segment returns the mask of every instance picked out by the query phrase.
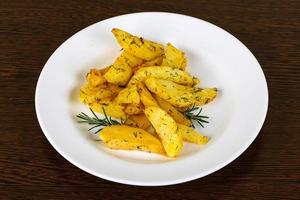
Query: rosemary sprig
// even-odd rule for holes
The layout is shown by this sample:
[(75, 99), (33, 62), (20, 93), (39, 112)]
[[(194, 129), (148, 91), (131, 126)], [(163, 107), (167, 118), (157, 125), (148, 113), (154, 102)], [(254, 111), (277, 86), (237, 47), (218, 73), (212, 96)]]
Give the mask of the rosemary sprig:
[[(194, 128), (195, 126), (193, 122), (194, 121), (200, 125), (200, 126), (204, 128), (203, 122), (204, 123), (210, 123), (206, 120), (209, 118), (208, 116), (200, 115), (202, 110), (203, 109), (196, 106), (195, 107), (195, 103), (193, 106), (189, 108), (185, 111), (184, 110), (184, 115), (189, 119), (190, 119), (192, 123), (192, 127)], [(194, 111), (198, 110), (199, 108), (199, 110), (195, 115)]]
[(124, 124), (122, 123), (126, 122), (121, 119), (121, 122), (118, 121), (113, 119), (112, 118), (107, 116), (105, 109), (102, 106), (103, 114), (104, 114), (104, 118), (102, 119), (99, 118), (91, 108), (90, 109), (91, 113), (92, 111), (93, 116), (91, 117), (86, 114), (82, 112), (79, 114), (75, 116), (80, 119), (78, 122), (79, 123), (86, 123), (92, 126), (89, 130), (88, 128), (89, 131), (95, 128), (99, 127), (99, 129), (95, 132), (94, 132), (95, 134), (101, 130), (102, 130), (102, 128), (106, 126), (117, 125)]

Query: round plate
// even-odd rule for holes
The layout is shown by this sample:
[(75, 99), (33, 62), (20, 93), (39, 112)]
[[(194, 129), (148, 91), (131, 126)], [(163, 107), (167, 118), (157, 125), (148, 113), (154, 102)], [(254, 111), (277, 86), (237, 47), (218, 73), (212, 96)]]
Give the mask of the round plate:
[[(75, 34), (61, 45), (48, 60), (42, 71), (37, 85), (35, 101), (37, 114), (40, 125), (45, 135), (54, 148), (64, 157), (73, 164), (83, 170), (96, 176), (109, 180), (126, 184), (150, 186), (175, 184), (185, 182), (205, 176), (225, 166), (239, 156), (253, 141), (258, 134), (265, 120), (268, 104), (268, 93), (266, 81), (262, 70), (258, 62), (248, 49), (236, 38), (222, 29), (205, 21), (191, 17), (172, 13), (148, 12), (129, 14), (111, 18), (92, 25)], [(201, 78), (201, 87), (215, 87), (219, 88), (219, 94), (215, 101), (203, 107), (204, 113), (210, 117), (210, 123), (204, 128), (197, 127), (197, 130), (212, 138), (207, 145), (202, 146), (185, 143), (183, 150), (176, 160), (157, 155), (143, 152), (112, 150), (106, 148), (100, 141), (96, 141), (94, 135), (88, 132), (87, 127), (77, 123), (75, 115), (82, 111), (89, 114), (88, 108), (79, 102), (79, 88), (84, 83), (86, 74), (92, 66), (100, 68), (110, 65), (119, 54), (121, 49), (110, 31), (114, 27), (119, 28), (144, 38), (165, 44), (170, 42), (185, 52), (188, 60), (188, 71), (193, 75)]]

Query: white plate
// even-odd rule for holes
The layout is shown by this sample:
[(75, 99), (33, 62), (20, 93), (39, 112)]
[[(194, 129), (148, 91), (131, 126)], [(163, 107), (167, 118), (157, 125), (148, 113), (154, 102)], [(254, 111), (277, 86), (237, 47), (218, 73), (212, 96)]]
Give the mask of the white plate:
[[(73, 164), (85, 171), (99, 177), (120, 183), (149, 186), (176, 184), (203, 177), (225, 166), (239, 156), (253, 141), (258, 134), (262, 126), (266, 115), (268, 104), (268, 93), (266, 81), (262, 70), (258, 62), (248, 49), (237, 39), (222, 29), (205, 21), (191, 17), (172, 13), (148, 12), (150, 13), (137, 13), (119, 16), (102, 21), (90, 26), (75, 34), (60, 46), (49, 59), (43, 69), (36, 88), (36, 110), (39, 122), (45, 135), (54, 148), (64, 157)], [(91, 67), (104, 67), (112, 63), (119, 53), (121, 48), (117, 43), (110, 31), (114, 26), (148, 39), (166, 44), (170, 42), (185, 52), (188, 59), (188, 71), (195, 76), (200, 77), (202, 86), (217, 87), (220, 91), (219, 95), (215, 101), (204, 107), (204, 113), (210, 116), (210, 124), (203, 129), (197, 127), (198, 130), (212, 137), (211, 141), (203, 147), (185, 143), (183, 151), (177, 159), (169, 159), (158, 155), (139, 152), (108, 150), (99, 141), (95, 141), (86, 128), (76, 122), (75, 115), (81, 111), (89, 112), (87, 108), (79, 103), (78, 96), (79, 87), (84, 83), (85, 76)]]

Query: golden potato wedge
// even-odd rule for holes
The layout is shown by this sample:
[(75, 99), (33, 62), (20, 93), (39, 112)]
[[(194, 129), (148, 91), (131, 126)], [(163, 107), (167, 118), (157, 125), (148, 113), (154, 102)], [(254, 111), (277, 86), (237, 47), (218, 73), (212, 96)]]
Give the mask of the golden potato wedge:
[(97, 86), (93, 86), (90, 84), (86, 84), (80, 88), (80, 101), (85, 104), (91, 104), (89, 103), (99, 102), (103, 99), (110, 98), (116, 96), (120, 90), (118, 87), (110, 84), (101, 85)]
[(206, 136), (202, 135), (202, 134), (195, 131), (194, 129), (187, 126), (181, 124), (177, 124), (178, 128), (178, 131), (182, 134), (183, 140), (191, 143), (200, 144), (206, 144), (209, 140), (210, 139)]
[(146, 107), (149, 106), (158, 106), (157, 102), (156, 101), (148, 90), (145, 86), (143, 82), (139, 82), (137, 86), (138, 88), (138, 92), (140, 96), (140, 98), (142, 102)]
[(163, 46), (163, 45), (147, 40), (144, 40), (143, 38), (132, 35), (131, 34), (119, 29), (113, 27), (112, 32), (120, 45), (123, 49), (132, 55), (134, 55), (137, 57), (148, 61), (153, 59), (162, 55), (164, 51)]
[(134, 85), (125, 88), (119, 92), (118, 96), (116, 98), (116, 102), (120, 104), (134, 104), (138, 105), (140, 102), (140, 97), (138, 93), (137, 87), (138, 86)]
[(102, 129), (98, 134), (100, 138), (104, 143), (107, 146), (112, 149), (127, 150), (136, 150), (150, 152), (165, 155), (164, 150), (160, 140), (151, 134), (142, 129), (128, 126), (126, 125), (115, 125), (111, 126), (108, 126)]
[(140, 68), (152, 66), (160, 66), (162, 62), (163, 56), (159, 56), (161, 57), (158, 57), (150, 61), (147, 61), (143, 63), (143, 64), (132, 68), (133, 73), (135, 74)]
[(140, 103), (138, 104), (134, 104), (130, 103), (132, 104), (127, 104), (124, 111), (129, 115), (135, 115), (143, 113), (144, 106)]
[(126, 85), (130, 78), (132, 74), (132, 70), (130, 66), (124, 64), (118, 63), (116, 63), (110, 67), (108, 71), (104, 74), (104, 78), (109, 82), (115, 84), (123, 86)]
[(188, 73), (184, 71), (177, 69), (173, 69), (169, 67), (163, 66), (160, 67), (154, 66), (150, 67), (143, 67), (138, 70), (132, 77), (128, 84), (130, 85), (134, 85), (151, 77), (172, 81), (176, 83), (191, 86), (195, 83), (194, 82), (193, 77)]
[(136, 127), (146, 130), (147, 129), (151, 126), (151, 124), (147, 117), (146, 117), (144, 113), (136, 115), (130, 115), (126, 121), (125, 120), (125, 124)]
[(182, 124), (187, 126), (191, 126), (192, 125), (190, 120), (183, 115), (185, 114), (183, 114), (174, 107), (169, 103), (156, 95), (154, 96), (160, 108), (161, 108), (169, 114), (177, 123)]
[[(136, 74), (137, 71), (141, 68), (143, 67), (141, 66), (137, 66), (132, 68), (132, 73), (135, 74)], [(130, 81), (129, 80), (129, 82), (130, 82)]]
[(168, 66), (172, 68), (180, 69), (181, 70), (185, 70), (187, 62), (186, 58), (185, 57), (184, 52), (181, 51), (175, 47), (170, 43), (168, 43), (165, 52), (165, 56), (162, 62), (163, 67), (164, 66)]
[(91, 69), (89, 73), (87, 74), (86, 78), (89, 84), (93, 86), (98, 86), (103, 84), (107, 81), (106, 80), (101, 73), (101, 71), (96, 69)]
[(107, 71), (104, 75), (104, 77), (108, 82), (119, 85), (126, 85), (130, 78), (132, 74), (132, 70), (131, 68), (142, 64), (143, 62), (143, 60), (131, 55), (125, 51), (123, 51), (113, 64)]
[(103, 109), (104, 109), (107, 115), (113, 117), (120, 119), (121, 119), (125, 120), (127, 117), (126, 113), (124, 111), (124, 106), (121, 105), (114, 102), (115, 101), (107, 100), (106, 102), (102, 102), (98, 103), (97, 102), (89, 104), (90, 108), (95, 112), (105, 114), (103, 113)]
[(106, 83), (96, 86), (92, 86), (91, 84), (86, 84), (89, 85), (90, 88), (92, 88), (92, 90), (95, 90), (96, 93), (99, 89), (103, 89), (110, 90), (114, 95), (115, 96), (124, 88), (120, 87), (117, 85), (110, 83), (106, 82)]
[(119, 57), (118, 57), (116, 62), (123, 63), (124, 63), (129, 66), (131, 67), (135, 67), (143, 64), (144, 60), (135, 56), (131, 54), (126, 51), (123, 51)]
[(124, 88), (118, 86), (118, 85), (113, 84), (109, 83), (107, 83), (105, 89), (109, 90), (114, 93), (114, 97), (118, 95), (117, 94)]
[(190, 107), (178, 107), (174, 106), (175, 109), (183, 113), (184, 112)]
[(163, 110), (158, 107), (152, 106), (145, 108), (144, 112), (146, 116), (149, 120), (160, 138), (162, 142), (164, 148), (167, 154), (167, 156), (172, 157), (176, 157), (180, 152), (182, 148), (183, 144), (182, 140), (182, 136), (180, 132), (178, 132), (178, 127), (176, 123), (170, 115), (169, 115)]
[(153, 78), (148, 78), (145, 82), (146, 85), (149, 90), (153, 93), (175, 106), (180, 107), (188, 107), (194, 104), (194, 97), (192, 93), (188, 87), (177, 84), (171, 81)]
[(199, 87), (198, 91), (194, 92), (195, 104), (198, 105), (203, 105), (208, 103), (215, 99), (215, 98), (217, 95), (217, 89), (215, 88), (206, 88), (200, 89)]
[(163, 56), (160, 56), (152, 60), (144, 62), (142, 65), (139, 66), (143, 67), (156, 66), (161, 66), (163, 60)]

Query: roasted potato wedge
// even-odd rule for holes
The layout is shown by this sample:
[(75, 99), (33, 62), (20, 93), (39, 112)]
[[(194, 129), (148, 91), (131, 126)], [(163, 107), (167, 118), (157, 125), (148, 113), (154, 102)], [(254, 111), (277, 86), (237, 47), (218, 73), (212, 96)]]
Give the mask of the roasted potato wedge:
[(194, 104), (194, 97), (192, 93), (188, 87), (177, 84), (171, 81), (153, 78), (148, 78), (145, 82), (145, 83), (147, 87), (150, 91), (173, 105), (177, 107), (188, 107)]
[(206, 136), (202, 135), (202, 134), (195, 131), (194, 129), (187, 126), (181, 124), (177, 124), (178, 128), (178, 133), (179, 131), (181, 135), (182, 133), (183, 140), (191, 143), (200, 144), (206, 144), (209, 140), (210, 139)]
[(138, 105), (140, 102), (140, 97), (138, 93), (137, 86), (133, 85), (125, 88), (119, 92), (118, 96), (116, 98), (116, 102), (120, 104), (134, 104)]
[(80, 101), (85, 104), (96, 103), (94, 102), (99, 102), (103, 99), (114, 97), (117, 95), (120, 90), (120, 88), (114, 85), (110, 84), (106, 84), (97, 86), (92, 86), (91, 84), (87, 84), (83, 86), (82, 86), (80, 90)]
[(158, 57), (150, 61), (147, 61), (143, 63), (143, 64), (136, 67), (133, 67), (132, 69), (133, 73), (136, 73), (140, 68), (152, 66), (160, 66), (162, 62), (163, 58), (163, 56), (159, 56), (161, 57)]
[(124, 106), (121, 105), (114, 102), (114, 101), (109, 100), (105, 102), (97, 103), (97, 102), (89, 104), (90, 108), (95, 112), (101, 113), (104, 114), (103, 109), (104, 109), (107, 115), (113, 117), (120, 119), (124, 119), (124, 121), (127, 117), (126, 113), (124, 111)]
[(116, 62), (124, 63), (129, 66), (131, 67), (135, 67), (143, 64), (144, 60), (139, 58), (135, 56), (134, 56), (126, 51), (123, 51), (119, 57)]
[(161, 108), (169, 114), (177, 123), (182, 124), (187, 126), (191, 126), (192, 125), (190, 120), (187, 118), (179, 111), (168, 102), (161, 98), (156, 95), (155, 94), (155, 98), (160, 108)]
[(114, 126), (109, 126), (102, 129), (98, 134), (100, 138), (104, 143), (107, 146), (112, 149), (127, 150), (136, 150), (150, 152), (165, 155), (163, 147), (159, 139), (142, 129), (128, 126), (126, 125), (112, 125)]
[(93, 86), (98, 86), (103, 84), (107, 81), (106, 80), (103, 76), (101, 72), (101, 70), (93, 69), (91, 69), (89, 73), (88, 73), (86, 78), (89, 84)]
[(115, 84), (123, 86), (126, 85), (130, 78), (132, 74), (132, 70), (130, 66), (120, 63), (116, 63), (110, 67), (108, 71), (104, 74), (104, 78), (109, 82)]
[(104, 75), (104, 77), (108, 82), (119, 85), (126, 85), (130, 78), (132, 74), (132, 67), (134, 67), (142, 64), (143, 62), (143, 60), (131, 55), (125, 51), (123, 51), (113, 64), (107, 71)]
[(142, 68), (142, 66), (136, 66), (138, 67), (134, 67), (133, 66), (132, 71), (134, 75), (138, 70)]
[(162, 55), (164, 51), (163, 46), (163, 45), (147, 40), (144, 40), (143, 38), (132, 35), (131, 34), (119, 29), (115, 28), (111, 30), (120, 45), (123, 49), (132, 55), (134, 55), (139, 58), (149, 61), (153, 59)]
[(160, 67), (154, 66), (150, 67), (143, 67), (138, 70), (132, 77), (128, 84), (130, 85), (134, 85), (151, 77), (160, 79), (164, 79), (175, 82), (176, 83), (191, 86), (195, 83), (194, 82), (193, 77), (188, 73), (178, 69), (173, 69), (169, 67), (163, 66)]
[(156, 66), (161, 66), (163, 60), (163, 56), (160, 56), (152, 60), (144, 62), (142, 65), (139, 66), (143, 67)]
[(149, 128), (151, 125), (150, 121), (148, 119), (143, 112), (142, 114), (134, 115), (130, 115), (126, 121), (124, 122), (128, 125), (140, 128), (145, 130)]
[(142, 106), (144, 105), (140, 103), (138, 104), (134, 104), (130, 103), (132, 104), (127, 104), (124, 111), (129, 115), (135, 115), (143, 113), (144, 106)]
[(172, 157), (176, 157), (180, 152), (182, 148), (183, 144), (182, 140), (182, 136), (180, 132), (178, 132), (178, 127), (176, 123), (170, 115), (169, 115), (163, 110), (158, 107), (152, 106), (145, 108), (144, 112), (146, 116), (149, 120), (160, 138), (162, 142), (164, 148), (167, 154), (167, 156)]
[(126, 51), (123, 51), (120, 56), (116, 59), (116, 61), (112, 64), (104, 75), (104, 77), (108, 82), (119, 85), (126, 85), (130, 78), (132, 74), (132, 70), (131, 68), (139, 65), (142, 64), (143, 60), (140, 59), (127, 53)]
[(215, 88), (206, 88), (200, 89), (199, 87), (198, 91), (196, 91), (193, 93), (195, 101), (195, 104), (198, 105), (203, 105), (208, 103), (215, 99), (215, 98), (217, 95), (217, 89)]
[(139, 82), (137, 88), (138, 86), (138, 92), (140, 96), (140, 98), (144, 106), (145, 104), (146, 108), (148, 106), (158, 106), (157, 102), (156, 101), (148, 90), (145, 86), (143, 82)]
[(180, 69), (181, 70), (185, 70), (187, 62), (186, 58), (185, 57), (184, 52), (181, 51), (175, 47), (170, 43), (168, 43), (165, 52), (165, 56), (162, 62), (163, 67), (164, 66), (168, 66), (172, 68)]

